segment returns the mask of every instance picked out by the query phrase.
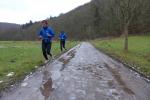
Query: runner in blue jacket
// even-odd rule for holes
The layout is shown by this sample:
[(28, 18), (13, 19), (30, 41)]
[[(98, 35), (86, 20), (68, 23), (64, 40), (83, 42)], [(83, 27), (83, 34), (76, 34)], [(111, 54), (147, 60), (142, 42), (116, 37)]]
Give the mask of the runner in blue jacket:
[(63, 47), (66, 51), (65, 45), (67, 37), (65, 32), (63, 31), (61, 31), (59, 36), (60, 42), (60, 47), (61, 51), (63, 51)]
[(49, 54), (52, 58), (52, 55), (50, 51), (51, 51), (52, 40), (55, 34), (54, 33), (51, 27), (48, 27), (48, 22), (45, 20), (43, 20), (42, 23), (42, 27), (39, 33), (38, 34), (40, 40), (42, 40), (42, 49), (43, 55), (46, 60), (48, 60), (47, 54), (48, 56)]

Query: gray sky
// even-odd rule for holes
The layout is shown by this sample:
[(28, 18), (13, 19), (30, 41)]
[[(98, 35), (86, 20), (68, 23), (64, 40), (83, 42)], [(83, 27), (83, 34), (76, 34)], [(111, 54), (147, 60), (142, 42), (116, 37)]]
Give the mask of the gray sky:
[(37, 21), (42, 20), (50, 16), (57, 16), (61, 13), (65, 13), (81, 5), (91, 1), (92, 0), (0, 0), (0, 22), (4, 22), (15, 23), (22, 24), (28, 22), (30, 21), (28, 20)]

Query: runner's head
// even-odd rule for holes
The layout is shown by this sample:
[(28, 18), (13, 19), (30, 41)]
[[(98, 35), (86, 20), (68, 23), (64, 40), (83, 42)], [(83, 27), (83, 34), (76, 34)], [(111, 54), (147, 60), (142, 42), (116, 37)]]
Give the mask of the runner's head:
[(47, 20), (44, 20), (41, 22), (43, 27), (47, 27), (48, 25), (48, 24)]
[(63, 31), (61, 31), (61, 33), (66, 33)]

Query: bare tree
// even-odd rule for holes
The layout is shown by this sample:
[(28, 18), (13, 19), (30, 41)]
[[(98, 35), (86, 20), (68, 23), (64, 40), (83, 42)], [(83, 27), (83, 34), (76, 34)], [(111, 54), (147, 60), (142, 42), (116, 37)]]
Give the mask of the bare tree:
[(139, 16), (139, 14), (141, 14), (143, 9), (142, 9), (144, 6), (146, 2), (143, 2), (146, 0), (113, 0), (115, 1), (114, 4), (115, 5), (114, 8), (116, 10), (114, 10), (122, 25), (123, 31), (123, 35), (125, 36), (124, 49), (126, 51), (128, 51), (128, 35), (129, 27), (131, 23), (135, 16)]

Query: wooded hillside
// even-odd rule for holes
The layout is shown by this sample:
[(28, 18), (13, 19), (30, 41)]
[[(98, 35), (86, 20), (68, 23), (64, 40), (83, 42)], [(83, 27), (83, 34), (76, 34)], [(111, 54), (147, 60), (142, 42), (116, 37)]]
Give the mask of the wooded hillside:
[[(150, 32), (150, 1), (148, 0), (92, 0), (91, 2), (81, 6), (65, 14), (61, 14), (60, 16), (56, 17), (51, 17), (48, 19), (50, 26), (54, 29), (55, 33), (59, 34), (58, 33), (58, 32), (63, 30), (68, 33), (69, 38), (72, 39), (91, 39), (100, 37), (113, 36), (119, 36), (123, 34), (125, 29), (125, 26), (127, 26), (127, 30), (129, 31), (129, 34), (146, 34)], [(12, 35), (9, 39), (28, 40), (34, 40), (37, 38), (37, 34), (36, 34), (40, 28), (40, 24), (41, 23), (37, 22), (22, 28), (22, 29), (16, 32), (11, 31)], [(0, 35), (0, 39), (6, 39), (5, 37)]]

